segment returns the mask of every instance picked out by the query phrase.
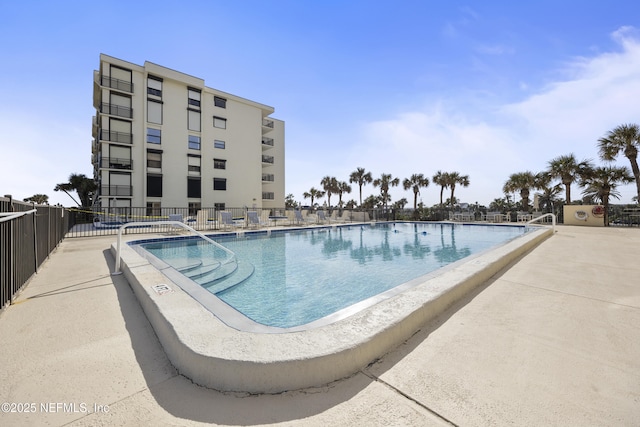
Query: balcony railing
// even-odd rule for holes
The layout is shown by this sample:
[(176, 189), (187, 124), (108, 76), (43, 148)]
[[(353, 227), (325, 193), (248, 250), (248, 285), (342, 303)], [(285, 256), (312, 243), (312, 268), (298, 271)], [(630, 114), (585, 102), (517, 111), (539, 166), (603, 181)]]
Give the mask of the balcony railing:
[(101, 196), (132, 196), (132, 186), (128, 185), (103, 185), (101, 188)]
[(270, 146), (274, 146), (274, 140), (272, 138), (264, 137), (262, 139), (262, 144), (265, 145)]
[(113, 115), (126, 118), (133, 118), (133, 112), (132, 108), (103, 102), (101, 106), (100, 112), (106, 114)]
[(272, 128), (273, 130), (274, 126), (274, 121), (272, 120), (267, 119), (263, 119), (262, 124), (265, 127)]
[(262, 155), (262, 162), (265, 163), (273, 164), (274, 162), (274, 157), (272, 156)]
[(133, 93), (133, 83), (115, 78), (107, 76), (101, 76), (101, 85), (110, 88), (131, 93)]
[(128, 144), (132, 144), (132, 134), (104, 129), (100, 129), (100, 139), (106, 141), (124, 143)]
[(101, 159), (101, 168), (118, 169), (123, 169), (132, 170), (132, 159), (116, 158), (112, 158), (106, 157)]
[(262, 195), (262, 199), (265, 200), (274, 200), (274, 193), (272, 192), (263, 192)]
[(262, 174), (262, 181), (265, 182), (273, 182), (274, 180), (274, 174)]

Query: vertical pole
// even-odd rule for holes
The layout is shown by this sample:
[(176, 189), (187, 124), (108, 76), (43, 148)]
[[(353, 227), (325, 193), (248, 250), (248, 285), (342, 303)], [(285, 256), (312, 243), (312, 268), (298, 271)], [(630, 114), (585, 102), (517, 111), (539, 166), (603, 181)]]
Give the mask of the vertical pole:
[[(37, 209), (36, 212), (33, 212), (33, 233), (34, 255), (34, 272), (38, 273), (38, 259), (37, 242), (38, 238), (37, 233)], [(36, 209), (34, 201), (31, 208)]]
[[(8, 247), (10, 255), (9, 260), (9, 288), (8, 290), (9, 304), (12, 304), (13, 300), (14, 292), (14, 286), (15, 266), (14, 259), (15, 257), (13, 243), (13, 234), (14, 224), (13, 220), (10, 220), (8, 226)], [(12, 195), (5, 195), (6, 198), (8, 198), (8, 209), (10, 213), (14, 211), (12, 199)]]

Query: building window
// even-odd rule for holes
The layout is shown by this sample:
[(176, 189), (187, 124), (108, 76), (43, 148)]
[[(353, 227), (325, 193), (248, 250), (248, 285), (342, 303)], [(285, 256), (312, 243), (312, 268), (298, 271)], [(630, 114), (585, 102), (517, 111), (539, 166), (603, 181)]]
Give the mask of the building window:
[(200, 132), (201, 130), (201, 115), (200, 111), (196, 111), (191, 109), (188, 109), (188, 130)]
[(262, 199), (265, 200), (274, 200), (274, 193), (272, 192), (263, 192), (262, 195)]
[(151, 123), (162, 124), (162, 102), (153, 100), (148, 98), (147, 103), (147, 121)]
[(201, 209), (201, 203), (199, 202), (189, 202), (188, 205), (188, 215), (192, 216), (196, 216), (199, 210), (200, 211)]
[(216, 190), (221, 190), (223, 191), (227, 189), (227, 182), (226, 178), (213, 178), (213, 189)]
[(201, 91), (197, 89), (192, 88), (188, 88), (188, 105), (192, 107), (196, 107), (199, 109), (201, 105)]
[(153, 217), (160, 217), (161, 215), (161, 203), (159, 202), (147, 202), (146, 207), (146, 216)]
[(102, 76), (102, 84), (111, 88), (128, 92), (130, 93), (133, 92), (132, 71), (112, 65), (110, 67), (110, 76)]
[(224, 203), (214, 203), (214, 208), (219, 211), (227, 209), (226, 208), (226, 204)]
[(226, 104), (227, 100), (224, 98), (216, 96), (214, 96), (214, 104), (216, 107), (225, 108), (226, 108)]
[(227, 119), (215, 116), (213, 118), (213, 123), (214, 127), (224, 129), (226, 129), (226, 125)]
[(157, 144), (161, 144), (161, 129), (147, 128), (147, 143)]
[(225, 149), (225, 141), (218, 140), (214, 140), (214, 148), (223, 149)]
[(148, 150), (147, 153), (147, 168), (152, 168), (161, 169), (162, 165), (162, 151)]
[(201, 196), (201, 181), (199, 177), (188, 177), (187, 182), (188, 186), (187, 191), (187, 197), (190, 198), (200, 198)]
[(214, 164), (214, 169), (226, 169), (226, 160), (213, 158)]
[(150, 95), (158, 97), (162, 97), (162, 79), (154, 76), (148, 75), (147, 82), (147, 94)]
[(199, 175), (201, 171), (201, 157), (199, 156), (192, 155), (188, 155), (188, 171), (190, 175), (195, 174), (195, 175)]
[(147, 197), (162, 197), (162, 175), (156, 174), (147, 174)]
[(199, 136), (189, 135), (188, 140), (188, 148), (198, 150), (200, 150), (200, 144), (201, 139)]

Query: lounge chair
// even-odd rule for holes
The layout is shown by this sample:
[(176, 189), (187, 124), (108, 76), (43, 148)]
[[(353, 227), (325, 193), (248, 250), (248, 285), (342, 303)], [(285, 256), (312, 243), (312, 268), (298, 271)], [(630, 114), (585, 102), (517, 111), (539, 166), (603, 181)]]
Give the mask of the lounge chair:
[(234, 221), (231, 212), (223, 211), (224, 212), (220, 212), (220, 220), (221, 228), (224, 229), (230, 229), (237, 228), (238, 226)]
[(247, 220), (248, 226), (254, 228), (258, 228), (266, 224), (262, 222), (258, 216), (256, 211), (247, 211)]
[(317, 211), (317, 217), (318, 223), (324, 223), (329, 222), (328, 218), (326, 216), (325, 211), (321, 210)]
[(209, 213), (208, 209), (203, 209), (198, 211), (196, 215), (195, 226), (194, 228), (197, 230), (205, 230), (214, 228), (216, 221), (209, 218)]
[(301, 211), (299, 210), (295, 210), (294, 213), (294, 222), (297, 224), (303, 224), (311, 222), (308, 218), (304, 218)]

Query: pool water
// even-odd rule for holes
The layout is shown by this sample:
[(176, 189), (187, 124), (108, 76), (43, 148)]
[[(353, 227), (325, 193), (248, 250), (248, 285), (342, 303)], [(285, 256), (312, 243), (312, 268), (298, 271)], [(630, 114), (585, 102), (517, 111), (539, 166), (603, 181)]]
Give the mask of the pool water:
[[(255, 322), (272, 327), (288, 328), (307, 324), (467, 257), (504, 243), (525, 233), (525, 227), (434, 223), (383, 223), (374, 225), (330, 227), (270, 233), (250, 233), (220, 237), (214, 235), (210, 237), (236, 254), (238, 263), (235, 279), (232, 275), (216, 278), (202, 285), (224, 302)], [(208, 267), (192, 268), (202, 258), (204, 266), (217, 266), (216, 254), (222, 252), (201, 240), (181, 240), (140, 244), (155, 256), (180, 270), (201, 271), (197, 274), (184, 273), (202, 284)]]

